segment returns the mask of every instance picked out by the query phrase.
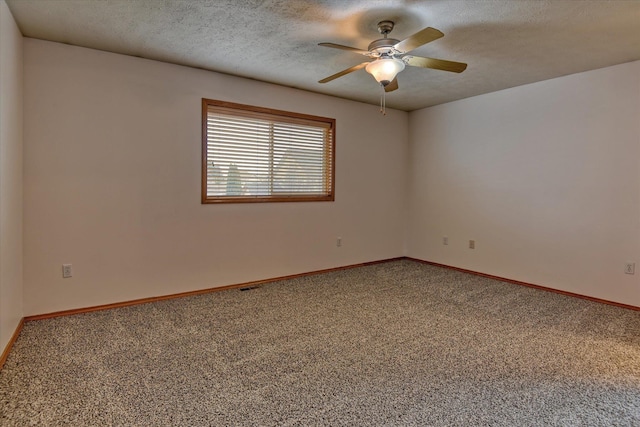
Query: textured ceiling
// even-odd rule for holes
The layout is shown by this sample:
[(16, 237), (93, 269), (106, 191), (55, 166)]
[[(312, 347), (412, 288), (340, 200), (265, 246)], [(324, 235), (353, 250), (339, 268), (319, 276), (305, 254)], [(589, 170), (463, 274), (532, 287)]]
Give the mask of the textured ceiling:
[(393, 20), (397, 24), (390, 36), (400, 40), (428, 26), (441, 30), (446, 36), (412, 51), (416, 55), (469, 63), (467, 70), (461, 74), (408, 66), (398, 77), (400, 89), (387, 94), (387, 106), (408, 111), (537, 81), (640, 59), (640, 1), (511, 0), (507, 1), (397, 0), (221, 0), (217, 1), (181, 0), (6, 0), (22, 32), (26, 36), (201, 68), (375, 104), (379, 102), (381, 89), (370, 75), (361, 70), (325, 84), (318, 84), (318, 80), (367, 60), (356, 53), (317, 46), (318, 42), (331, 42), (365, 49), (372, 40), (380, 38), (376, 25), (381, 20)]

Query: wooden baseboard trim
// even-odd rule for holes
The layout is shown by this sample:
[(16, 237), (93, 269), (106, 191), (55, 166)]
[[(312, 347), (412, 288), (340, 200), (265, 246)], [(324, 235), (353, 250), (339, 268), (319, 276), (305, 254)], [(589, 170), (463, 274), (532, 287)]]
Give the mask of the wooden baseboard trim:
[(632, 310), (640, 311), (640, 307), (620, 303), (556, 289), (552, 288), (470, 270), (411, 257), (397, 257), (381, 260), (361, 263), (309, 272), (229, 285), (199, 290), (133, 300), (83, 308), (73, 309), (30, 316), (26, 316), (21, 322), (15, 334), (0, 360), (0, 368), (4, 362), (10, 347), (22, 328), (23, 322), (85, 313), (124, 307), (172, 299), (198, 295), (240, 288), (249, 288), (273, 282), (326, 273), (405, 259), (431, 265), (455, 270), (505, 282), (584, 299)]
[(406, 259), (430, 265), (456, 270), (462, 272), (493, 279), (509, 283), (528, 287), (569, 296), (588, 300), (596, 302), (636, 311), (640, 311), (640, 307), (597, 298), (584, 295), (556, 289), (544, 286), (529, 283), (497, 276), (456, 267), (410, 257), (405, 257)]
[(393, 258), (350, 265), (285, 276), (218, 287), (154, 297), (145, 298), (115, 303), (101, 305), (83, 308), (73, 309), (30, 316), (25, 316), (24, 321), (32, 321), (72, 315), (124, 307), (166, 300), (210, 293), (241, 288), (249, 288), (273, 282), (326, 273), (365, 266), (379, 264), (404, 259), (404, 257)]
[(0, 370), (3, 368), (5, 363), (14, 344), (20, 334), (24, 324), (25, 319), (22, 318), (19, 323), (14, 332), (11, 338), (7, 344), (0, 358)]

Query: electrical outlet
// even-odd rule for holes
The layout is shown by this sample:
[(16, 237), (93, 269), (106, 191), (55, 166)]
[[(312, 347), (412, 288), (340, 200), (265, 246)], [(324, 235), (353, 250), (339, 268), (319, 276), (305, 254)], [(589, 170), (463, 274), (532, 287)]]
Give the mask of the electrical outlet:
[(72, 264), (63, 264), (62, 267), (63, 274), (63, 278), (68, 278), (72, 277), (73, 274), (72, 269)]
[(443, 245), (447, 245), (449, 244), (448, 237), (444, 236), (446, 237), (443, 237), (443, 242), (442, 240)]
[(626, 263), (624, 273), (632, 275), (635, 274), (635, 263)]
[(339, 236), (336, 240), (336, 245), (337, 247), (341, 247), (342, 245), (342, 238), (340, 237)]
[(475, 249), (475, 240), (469, 240), (469, 249)]

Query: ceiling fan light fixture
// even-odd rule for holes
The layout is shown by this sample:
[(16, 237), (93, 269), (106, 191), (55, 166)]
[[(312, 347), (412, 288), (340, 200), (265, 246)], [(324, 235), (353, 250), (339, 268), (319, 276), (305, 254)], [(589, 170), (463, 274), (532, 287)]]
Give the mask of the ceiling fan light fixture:
[(395, 58), (381, 58), (367, 64), (365, 70), (373, 76), (377, 82), (386, 87), (390, 82), (394, 80), (398, 73), (405, 69), (405, 64), (402, 60)]

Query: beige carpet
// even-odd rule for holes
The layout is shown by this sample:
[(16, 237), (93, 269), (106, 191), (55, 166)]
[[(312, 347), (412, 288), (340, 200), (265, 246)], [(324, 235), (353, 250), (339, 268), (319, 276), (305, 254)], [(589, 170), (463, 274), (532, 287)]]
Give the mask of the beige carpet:
[(26, 323), (0, 375), (0, 426), (97, 426), (497, 426), (640, 426), (640, 312), (624, 309), (501, 282), (404, 260), (268, 284), (250, 291), (233, 290), (113, 310)]

